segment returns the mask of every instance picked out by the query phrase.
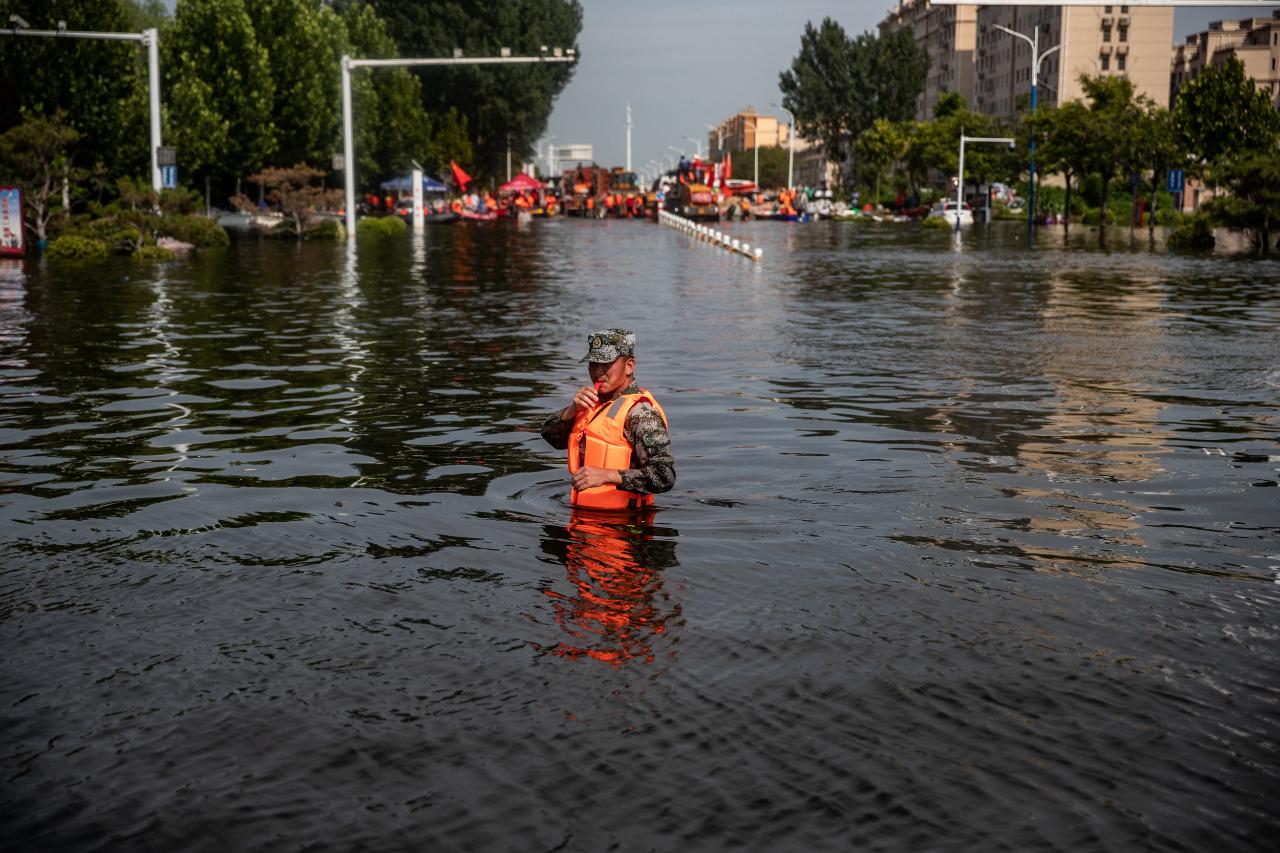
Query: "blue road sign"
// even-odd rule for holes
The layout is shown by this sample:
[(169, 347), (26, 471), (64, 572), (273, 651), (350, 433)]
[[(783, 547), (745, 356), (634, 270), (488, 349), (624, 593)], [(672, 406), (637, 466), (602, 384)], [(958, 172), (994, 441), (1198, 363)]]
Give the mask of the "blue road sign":
[(160, 167), (162, 174), (162, 187), (165, 189), (171, 189), (176, 188), (177, 180), (177, 169), (176, 165), (167, 165)]
[(1167, 191), (1173, 193), (1183, 191), (1185, 184), (1184, 170), (1170, 170), (1167, 175)]

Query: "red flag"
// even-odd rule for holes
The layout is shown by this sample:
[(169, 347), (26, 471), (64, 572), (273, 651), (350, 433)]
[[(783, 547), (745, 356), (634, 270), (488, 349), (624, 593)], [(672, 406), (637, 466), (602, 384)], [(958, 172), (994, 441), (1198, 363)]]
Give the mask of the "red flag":
[(731, 152), (726, 152), (724, 162), (722, 169), (722, 180), (727, 181), (731, 176)]
[(453, 161), (450, 162), (451, 168), (454, 179), (460, 190), (465, 190), (466, 186), (473, 180)]

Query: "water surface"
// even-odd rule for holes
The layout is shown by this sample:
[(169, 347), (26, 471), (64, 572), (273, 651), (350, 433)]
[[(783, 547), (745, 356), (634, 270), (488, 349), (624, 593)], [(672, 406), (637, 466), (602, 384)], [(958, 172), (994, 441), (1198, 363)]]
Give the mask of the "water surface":
[[(427, 850), (1270, 849), (1280, 827), (1280, 624), (1280, 263), (1219, 256), (1195, 260), (1132, 246), (1063, 245), (1049, 234), (1029, 253), (1016, 225), (953, 235), (846, 223), (728, 225), (766, 253), (758, 266), (649, 223), (560, 221), (449, 228), (347, 248), (249, 241), (172, 264), (0, 264), (0, 733), (0, 847), (6, 850)], [(645, 518), (571, 515), (562, 461), (536, 430), (584, 379), (586, 334), (609, 325), (638, 332), (638, 375), (670, 415), (679, 482)]]

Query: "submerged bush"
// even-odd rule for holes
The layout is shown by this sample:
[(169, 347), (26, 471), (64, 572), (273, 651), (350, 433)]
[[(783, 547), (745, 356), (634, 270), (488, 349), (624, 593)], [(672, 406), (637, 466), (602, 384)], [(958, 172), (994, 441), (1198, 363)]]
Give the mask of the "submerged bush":
[(1201, 251), (1213, 249), (1216, 243), (1211, 224), (1207, 216), (1199, 213), (1185, 217), (1168, 238), (1168, 246), (1173, 249), (1188, 251)]
[[(329, 218), (321, 220), (318, 224), (305, 230), (302, 238), (309, 241), (318, 240), (340, 240), (343, 236), (343, 227), (339, 220)], [(292, 228), (288, 232), (292, 235)]]
[(94, 259), (107, 257), (112, 251), (110, 246), (101, 240), (70, 234), (66, 234), (55, 239), (48, 245), (46, 256), (50, 258), (63, 259)]
[(171, 261), (176, 258), (176, 254), (170, 249), (152, 245), (140, 247), (132, 253), (132, 258), (136, 261)]
[(214, 220), (197, 214), (188, 215), (167, 215), (158, 219), (155, 230), (160, 235), (174, 238), (201, 248), (224, 247), (230, 244), (229, 237), (226, 230)]
[(931, 216), (925, 218), (922, 223), (923, 227), (935, 230), (948, 231), (955, 229), (954, 223), (941, 216)]
[(396, 235), (404, 233), (407, 229), (407, 225), (404, 220), (397, 216), (389, 216), (385, 217), (367, 217), (360, 219), (357, 223), (357, 233), (361, 235), (371, 234), (376, 235)]

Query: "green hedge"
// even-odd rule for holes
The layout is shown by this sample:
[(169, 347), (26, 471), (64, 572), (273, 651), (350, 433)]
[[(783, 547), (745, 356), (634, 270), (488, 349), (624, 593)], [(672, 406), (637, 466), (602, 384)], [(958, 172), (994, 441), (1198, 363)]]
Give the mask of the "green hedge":
[(201, 248), (215, 248), (229, 245), (229, 237), (226, 230), (214, 220), (200, 215), (168, 215), (157, 219), (156, 228), (158, 234), (193, 244)]
[(1199, 251), (1212, 250), (1216, 242), (1211, 224), (1208, 217), (1202, 214), (1194, 214), (1183, 218), (1182, 222), (1176, 227), (1168, 239), (1168, 246), (1173, 249), (1183, 251)]
[(46, 257), (60, 259), (93, 259), (106, 258), (113, 250), (109, 244), (101, 240), (70, 234), (66, 234), (55, 239), (49, 244), (46, 250)]
[(928, 216), (923, 220), (922, 225), (925, 228), (943, 231), (950, 231), (954, 229), (954, 224), (942, 216)]
[(369, 217), (361, 218), (357, 223), (357, 234), (362, 235), (397, 235), (405, 233), (408, 227), (404, 220), (397, 216), (387, 216), (385, 217)]
[(144, 246), (132, 252), (132, 258), (136, 261), (171, 261), (175, 259), (176, 255), (172, 250), (156, 246)]

